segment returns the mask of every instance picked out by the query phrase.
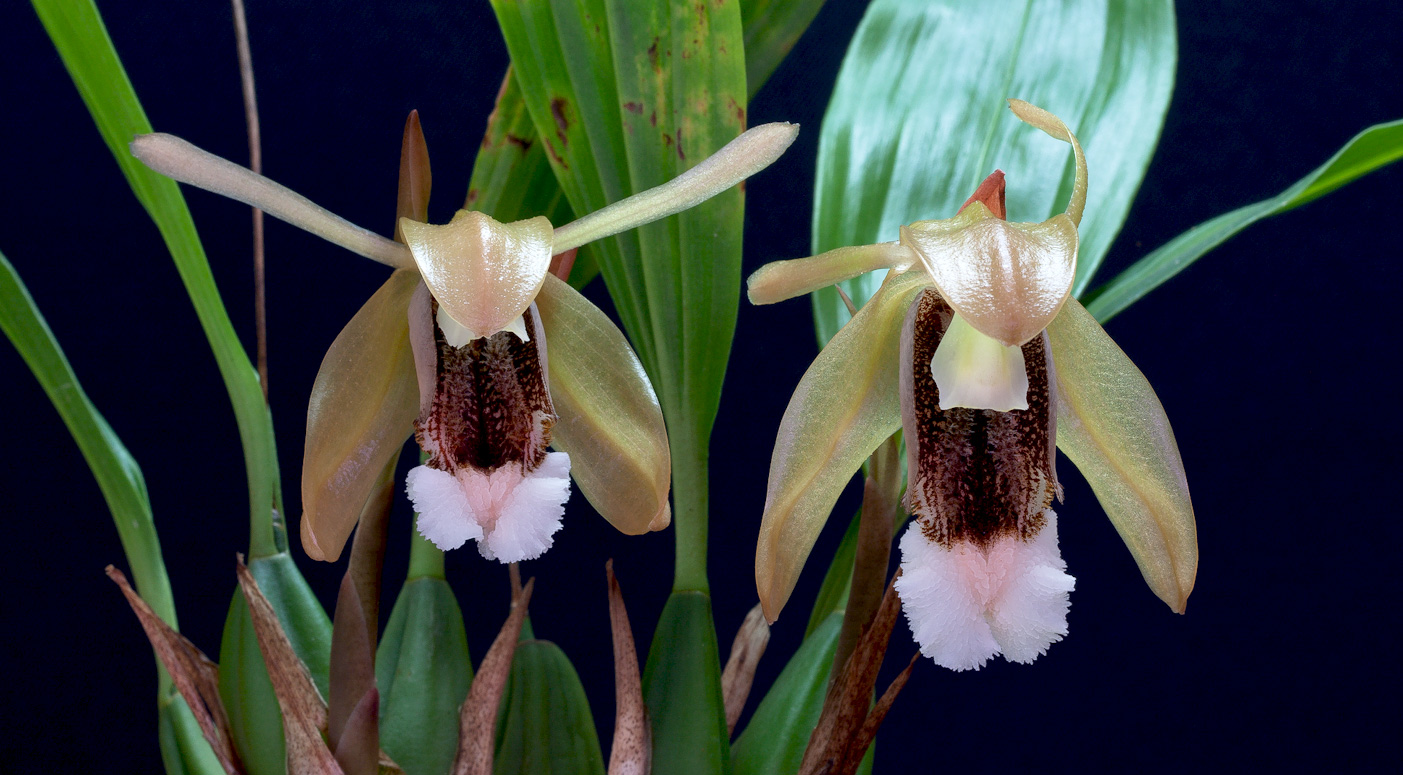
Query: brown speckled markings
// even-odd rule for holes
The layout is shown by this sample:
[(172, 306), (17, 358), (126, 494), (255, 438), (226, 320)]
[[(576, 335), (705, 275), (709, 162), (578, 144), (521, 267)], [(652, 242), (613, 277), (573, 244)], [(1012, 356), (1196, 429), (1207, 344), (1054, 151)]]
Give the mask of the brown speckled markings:
[[(524, 473), (535, 469), (545, 457), (550, 440), (550, 430), (556, 419), (546, 384), (544, 336), (533, 304), (524, 315), (531, 340), (523, 343), (512, 333), (502, 332), (473, 341), (462, 347), (450, 347), (435, 321), (434, 334), (437, 358), (436, 387), (431, 408), (420, 416), (415, 426), (417, 442), (431, 455), (426, 465), (451, 472), (470, 466), (486, 473), (513, 461), (521, 464)], [(432, 311), (436, 316), (438, 303), (434, 302)]]
[(963, 539), (986, 549), (995, 539), (1013, 534), (1028, 541), (1044, 524), (1043, 510), (1051, 505), (1057, 488), (1054, 467), (1055, 418), (1051, 411), (1048, 346), (1045, 332), (1022, 347), (1029, 380), (1028, 409), (1005, 412), (959, 408), (943, 411), (939, 407), (939, 392), (930, 370), (930, 361), (954, 313), (934, 289), (927, 289), (910, 308), (903, 333), (901, 362), (903, 425), (908, 451), (908, 481), (907, 508), (918, 520), (926, 537), (947, 548)]

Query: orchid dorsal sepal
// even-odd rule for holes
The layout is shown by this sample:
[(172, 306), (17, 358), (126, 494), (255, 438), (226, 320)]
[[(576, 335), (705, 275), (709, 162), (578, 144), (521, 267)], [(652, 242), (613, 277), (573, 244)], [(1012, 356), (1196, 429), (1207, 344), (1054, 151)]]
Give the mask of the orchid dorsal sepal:
[(908, 247), (897, 242), (839, 248), (812, 257), (772, 262), (755, 271), (747, 280), (747, 292), (752, 304), (772, 304), (814, 291), (876, 270), (889, 269), (905, 271), (918, 262), (917, 254)]
[(559, 253), (644, 225), (693, 207), (759, 172), (779, 158), (795, 139), (800, 127), (796, 124), (777, 122), (754, 127), (743, 133), (706, 159), (669, 182), (626, 198), (555, 229), (554, 248)]
[(979, 332), (959, 315), (955, 313), (930, 362), (930, 369), (939, 391), (939, 409), (947, 410), (959, 407), (999, 411), (1028, 410), (1027, 394), (1029, 385), (1022, 348), (1006, 346)]
[(525, 342), (524, 327), (516, 325), (541, 288), (553, 254), (551, 225), (545, 216), (504, 224), (480, 212), (459, 210), (447, 225), (430, 225), (402, 218), (399, 225), (426, 285), (439, 304), (439, 321), (442, 328), (444, 314), (465, 331), (457, 332), (469, 340), (512, 330)]
[(1070, 293), (1075, 273), (1078, 238), (1076, 226), (1066, 214), (1059, 214), (1041, 223), (1014, 223), (998, 218), (981, 202), (972, 202), (952, 219), (915, 222), (901, 228), (901, 243), (912, 248), (942, 296), (973, 328), (1007, 346), (1020, 346), (1035, 337), (1053, 320)]
[(203, 150), (175, 136), (163, 133), (137, 135), (130, 144), (131, 154), (151, 169), (173, 179), (247, 204), (362, 256), (398, 269), (412, 268), (414, 264), (407, 247), (347, 221), (283, 186), (246, 168)]
[(1074, 226), (1079, 226), (1086, 202), (1088, 173), (1084, 153), (1077, 138), (1060, 118), (1046, 110), (1019, 99), (1009, 99), (1008, 103), (1011, 110), (1019, 119), (1057, 139), (1071, 144), (1075, 163), (1075, 174), (1073, 187), (1065, 213), (1071, 220)]

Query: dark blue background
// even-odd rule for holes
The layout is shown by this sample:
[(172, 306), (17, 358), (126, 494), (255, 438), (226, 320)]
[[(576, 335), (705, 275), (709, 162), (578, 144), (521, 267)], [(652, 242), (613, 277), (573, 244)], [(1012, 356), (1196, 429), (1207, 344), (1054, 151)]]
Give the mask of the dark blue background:
[[(954, 674), (921, 662), (879, 738), (877, 768), (1183, 771), (1213, 764), (1257, 770), (1356, 770), (1398, 765), (1398, 420), (1399, 194), (1403, 168), (1392, 168), (1235, 238), (1107, 327), (1151, 380), (1175, 424), (1197, 511), (1202, 564), (1186, 617), (1175, 616), (1153, 597), (1081, 478), (1062, 460), (1068, 500), (1060, 510), (1063, 553), (1077, 581), (1069, 636), (1030, 668), (999, 662), (977, 673)], [(214, 656), (233, 584), (233, 554), (246, 545), (244, 474), (229, 402), (167, 253), (121, 177), (30, 8), (14, 2), (1, 11), (0, 246), (23, 275), (92, 397), (144, 468), (185, 634)], [(108, 513), (70, 438), (13, 349), (0, 344), (4, 462), (4, 731), (0, 760), (15, 771), (155, 771), (158, 767), (153, 661), (139, 627), (101, 568), (124, 560)], [(1367, 125), (1403, 116), (1399, 53), (1403, 14), (1394, 3), (1288, 4), (1181, 2), (1179, 75), (1162, 142), (1102, 278), (1198, 222), (1282, 191)], [(408, 109), (421, 111), (438, 183), (430, 217), (443, 222), (462, 201), (473, 157), (507, 58), (486, 3), (391, 3), (361, 7), (254, 2), (250, 15), (268, 174), (357, 223), (388, 232), (393, 214), (400, 131)], [(807, 303), (742, 309), (733, 360), (713, 442), (712, 577), (723, 652), (754, 596), (752, 558), (771, 441), (790, 389), (815, 353)], [(110, 31), (154, 125), (241, 162), (247, 155), (230, 16), (223, 3), (104, 2)], [(670, 585), (671, 533), (629, 539), (615, 534), (576, 496), (555, 549), (523, 570), (537, 577), (534, 628), (570, 653), (592, 698), (607, 754), (613, 700), (603, 562), (613, 556), (643, 650)], [(385, 275), (384, 269), (271, 220), (267, 235), (272, 399), (290, 514), (295, 515), (306, 397), (325, 347)], [(807, 254), (813, 162), (823, 108), (862, 4), (833, 1), (751, 106), (750, 121), (797, 120), (805, 131), (784, 159), (750, 185), (745, 267)], [(236, 327), (253, 347), (248, 209), (193, 190), (187, 194)], [(506, 570), (467, 551), (450, 554), (447, 570), (469, 620), (470, 645), (479, 658), (506, 612)], [(824, 564), (813, 564), (776, 630), (758, 679), (762, 691), (797, 644)], [(384, 612), (403, 572), (411, 516), (402, 498), (395, 509)], [(342, 569), (302, 560), (309, 581), (329, 604)], [(893, 663), (914, 649), (898, 628)], [(838, 539), (830, 529), (815, 556), (826, 557)], [(835, 513), (856, 508), (851, 491)]]

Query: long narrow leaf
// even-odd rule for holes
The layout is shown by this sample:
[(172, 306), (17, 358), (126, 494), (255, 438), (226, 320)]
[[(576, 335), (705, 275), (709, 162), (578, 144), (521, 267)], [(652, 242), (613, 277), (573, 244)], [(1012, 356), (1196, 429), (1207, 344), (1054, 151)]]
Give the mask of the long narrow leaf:
[(1089, 294), (1085, 306), (1098, 321), (1105, 322), (1157, 287), (1182, 271), (1211, 250), (1260, 219), (1285, 212), (1329, 193), (1366, 174), (1403, 158), (1403, 119), (1370, 127), (1354, 137), (1328, 161), (1276, 196), (1218, 216), (1185, 232), (1138, 261), (1108, 283)]
[(250, 497), (251, 557), (275, 554), (286, 541), (272, 515), (282, 507), (271, 418), (255, 371), (232, 326), (218, 292), (192, 218), (176, 183), (146, 168), (132, 157), (127, 147), (133, 137), (152, 130), (92, 0), (33, 0), (34, 6), (110, 150), (137, 197), (162, 234), (211, 347), (230, 396), (243, 445)]
[[(1106, 0), (1078, 3), (1042, 0), (1019, 3), (975, 3), (958, 0), (877, 0), (869, 8), (846, 57), (820, 137), (813, 220), (813, 252), (896, 239), (898, 226), (920, 219), (951, 217), (983, 178), (998, 167), (1009, 174), (1009, 219), (1038, 222), (1065, 208), (1073, 177), (1067, 147), (1023, 125), (1004, 107), (1007, 97), (1025, 99), (1062, 117), (1084, 145), (1091, 173), (1086, 215), (1083, 220), (1075, 292), (1085, 289), (1128, 212), (1160, 133), (1171, 90), (1176, 56), (1175, 22), (1171, 0)], [(827, 342), (849, 316), (835, 290), (814, 294), (815, 320), (820, 342)], [(842, 286), (860, 306), (880, 284), (880, 273), (849, 281)]]
[[(88, 398), (52, 332), (10, 261), (0, 252), (0, 327), (30, 368), (77, 443), (105, 498), (139, 591), (153, 611), (172, 628), (177, 628), (176, 612), (141, 468)], [(168, 772), (214, 773), (223, 772), (188, 706), (175, 692), (168, 672), (158, 663), (159, 728), (162, 751)]]

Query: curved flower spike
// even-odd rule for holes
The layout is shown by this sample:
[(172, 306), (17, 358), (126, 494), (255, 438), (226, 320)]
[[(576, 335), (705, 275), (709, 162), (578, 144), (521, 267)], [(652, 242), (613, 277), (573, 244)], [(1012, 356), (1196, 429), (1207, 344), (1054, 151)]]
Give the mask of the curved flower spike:
[(411, 471), (407, 485), (424, 535), (445, 550), (475, 539), (483, 556), (507, 562), (533, 558), (550, 546), (568, 496), (571, 470), (586, 496), (604, 517), (626, 534), (663, 529), (669, 524), (670, 456), (661, 409), (640, 363), (623, 336), (602, 312), (548, 272), (553, 255), (686, 209), (734, 185), (774, 161), (792, 142), (799, 128), (788, 123), (756, 126), (677, 179), (554, 230), (544, 217), (504, 225), (481, 213), (462, 211), (443, 227), (423, 223), (429, 183), (428, 159), (415, 114), (406, 126), (396, 233), (408, 247), (352, 225), (276, 184), (169, 135), (143, 135), (132, 142), (133, 154), (161, 173), (251, 204), (367, 257), (408, 271), (397, 271), (337, 338), (319, 374), (310, 410), (303, 484), (303, 544), (312, 558), (336, 560), (376, 479), (412, 426), (430, 460)]
[(882, 266), (891, 268), (882, 287), (823, 350), (803, 378), (780, 424), (757, 548), (757, 585), (767, 618), (777, 617), (834, 502), (863, 460), (897, 427), (903, 427), (909, 468), (906, 505), (915, 517), (901, 541), (904, 573), (897, 584), (911, 628), (924, 653), (951, 669), (978, 668), (995, 655), (1028, 663), (1065, 634), (1068, 596), (1074, 584), (1058, 552), (1053, 498), (1061, 496), (1054, 467), (1054, 440), (1083, 471), (1156, 594), (1180, 613), (1192, 587), (1197, 560), (1193, 511), (1172, 430), (1149, 384), (1068, 292), (1075, 265), (1076, 230), (1085, 199), (1086, 165), (1078, 142), (1057, 117), (1014, 99), (1009, 105), (1021, 119), (1072, 145), (1078, 172), (1067, 211), (1041, 224), (1004, 223), (1002, 173), (993, 173), (954, 219), (915, 223), (903, 229), (901, 242), (841, 249), (810, 258), (767, 264), (749, 278), (751, 301), (770, 303)]

